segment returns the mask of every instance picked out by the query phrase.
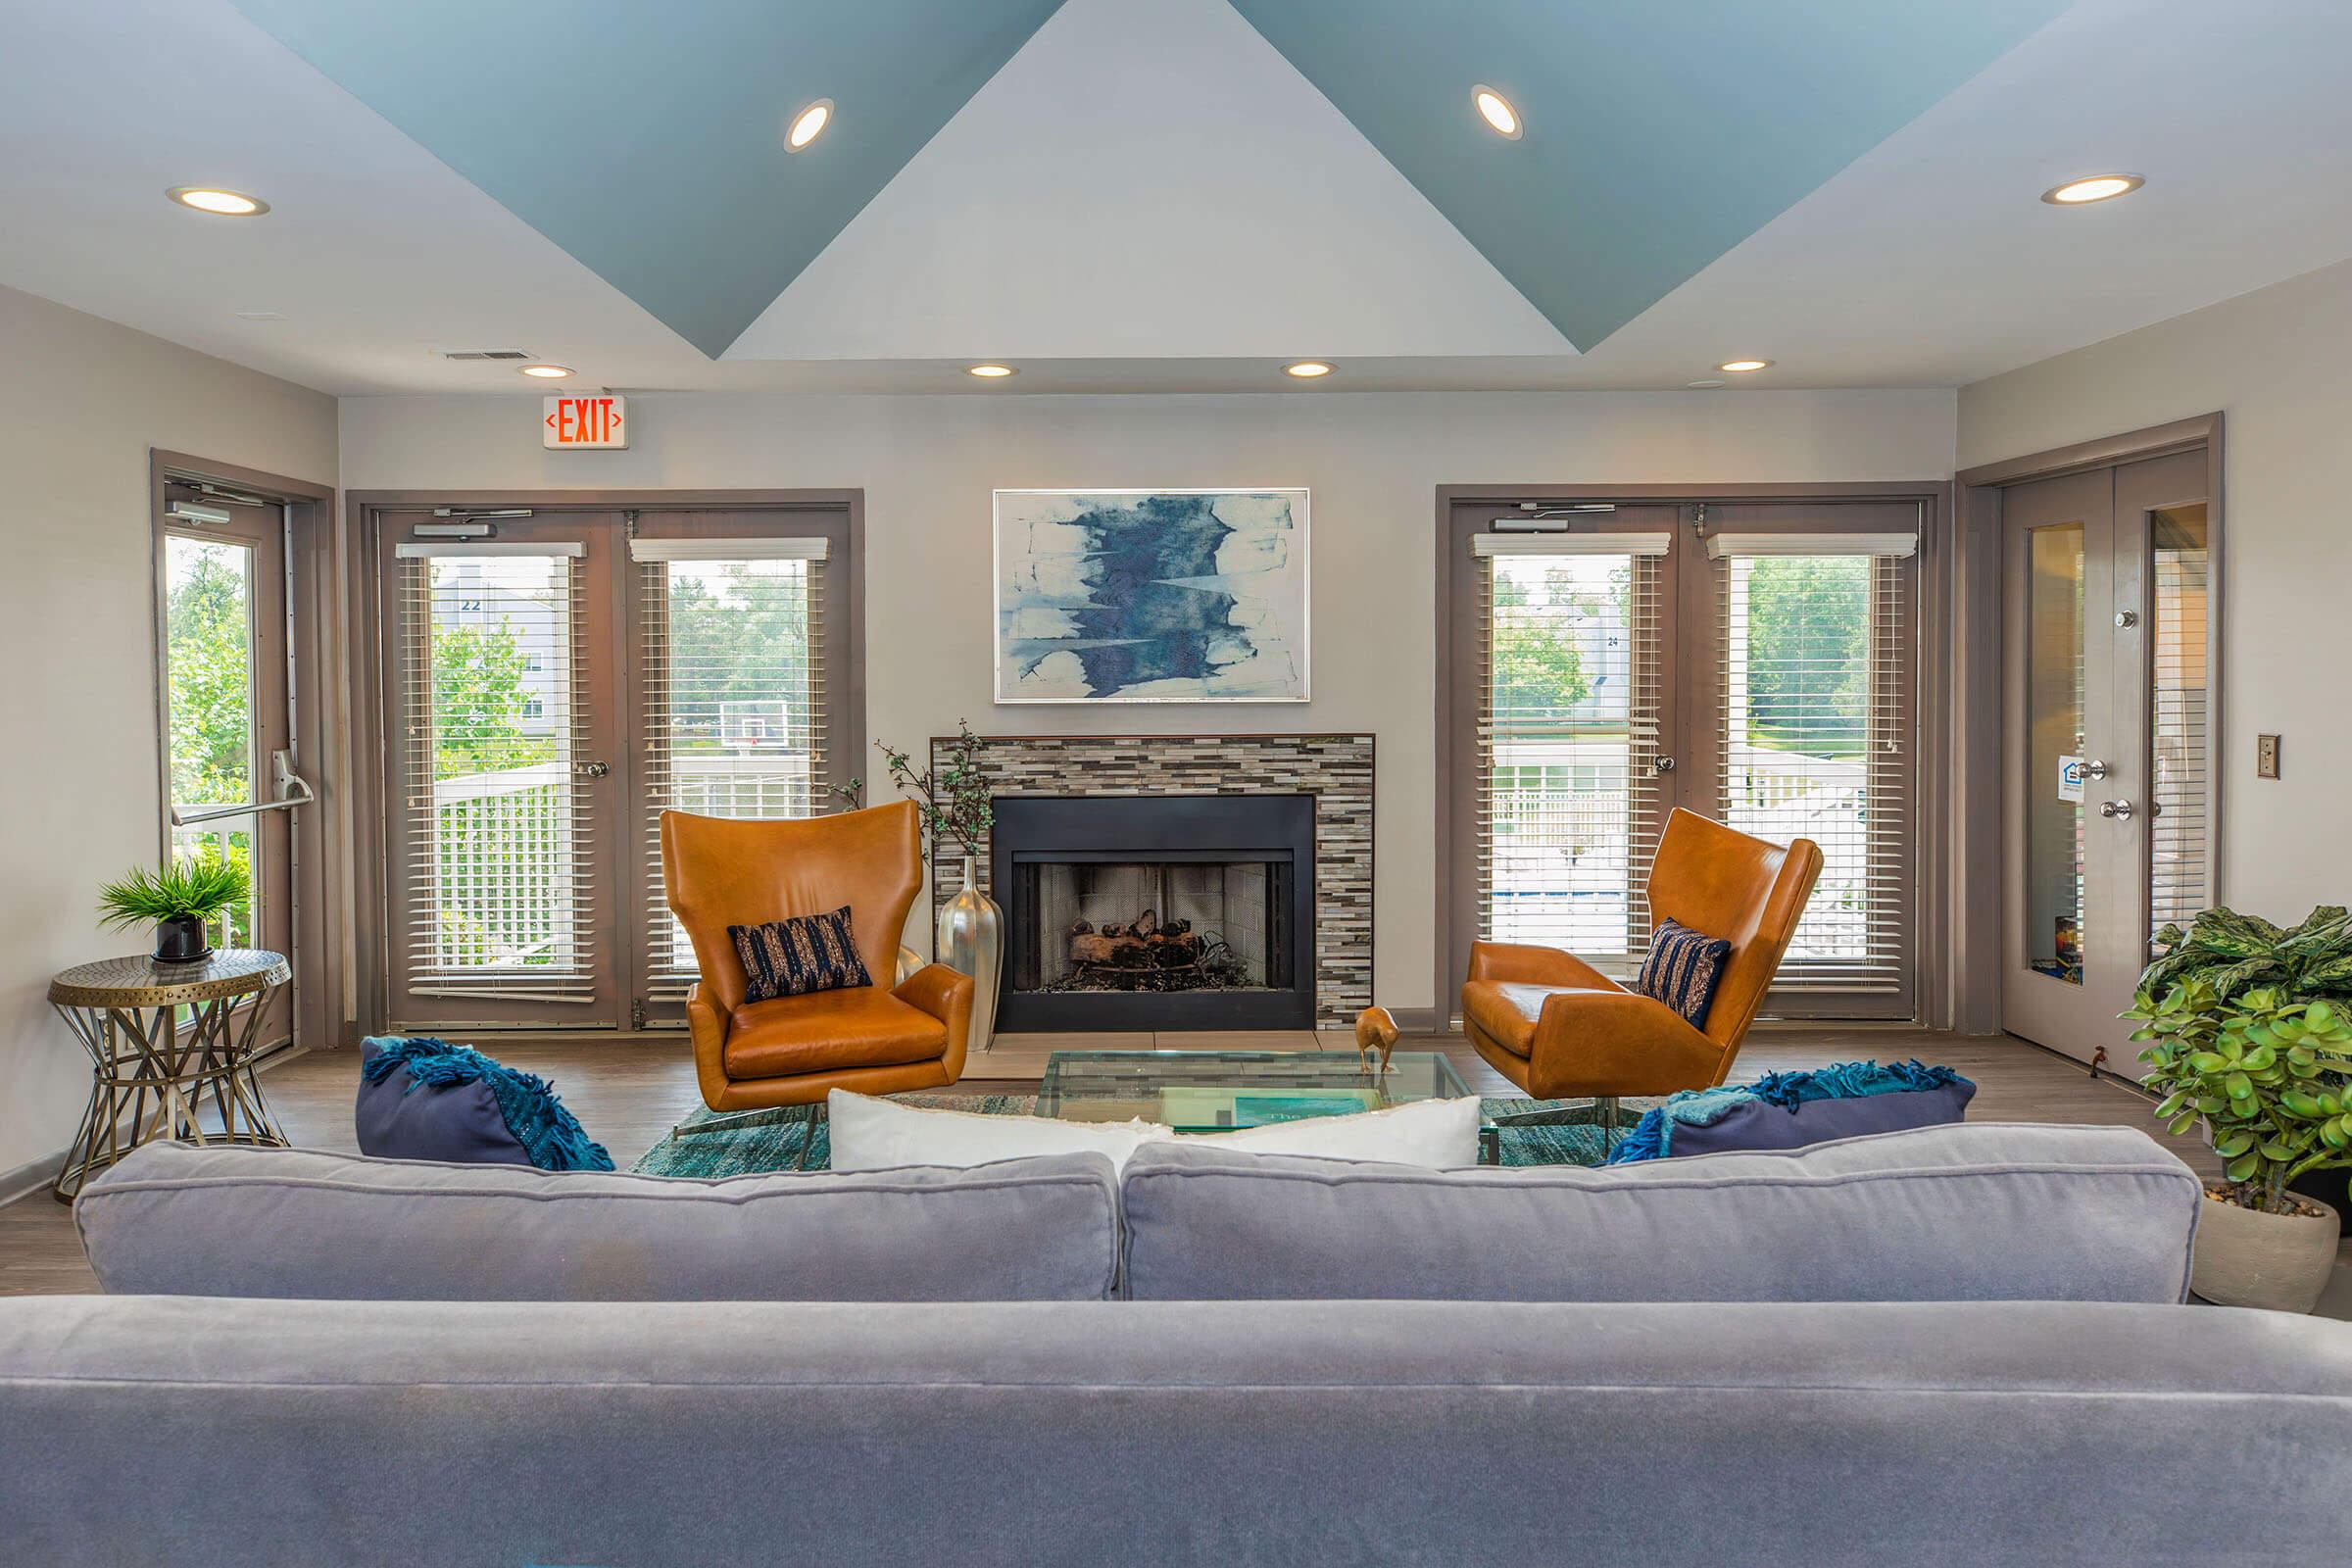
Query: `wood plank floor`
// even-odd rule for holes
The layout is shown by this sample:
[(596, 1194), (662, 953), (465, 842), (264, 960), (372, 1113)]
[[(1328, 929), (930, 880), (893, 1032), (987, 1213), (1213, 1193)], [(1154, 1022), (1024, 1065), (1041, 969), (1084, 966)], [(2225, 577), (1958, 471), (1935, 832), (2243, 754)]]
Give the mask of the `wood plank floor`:
[[(1739, 1060), (1738, 1077), (1868, 1057), (1947, 1062), (1980, 1085), (1972, 1119), (2126, 1124), (2156, 1132), (2144, 1099), (2110, 1081), (2093, 1081), (2080, 1066), (2015, 1038), (1963, 1038), (1907, 1029), (1774, 1026), (1753, 1031)], [(689, 1050), (683, 1043), (489, 1044), (501, 1060), (551, 1079), (584, 1124), (625, 1169), (700, 1102)], [(1008, 1035), (969, 1060), (960, 1093), (1019, 1092), (1035, 1085), (1052, 1051), (1059, 1049), (1244, 1049), (1354, 1051), (1351, 1036), (1303, 1032), (1241, 1035)], [(66, 1207), (42, 1192), (0, 1207), (0, 1295), (89, 1292), (95, 1289)], [(356, 1050), (296, 1055), (264, 1073), (265, 1090), (294, 1141), (306, 1147), (355, 1151), (351, 1114), (359, 1058)], [(1444, 1050), (1476, 1093), (1513, 1093), (1458, 1036), (1407, 1039), (1398, 1049)], [(2203, 1147), (2181, 1139), (2173, 1146), (2202, 1171), (2214, 1168)]]

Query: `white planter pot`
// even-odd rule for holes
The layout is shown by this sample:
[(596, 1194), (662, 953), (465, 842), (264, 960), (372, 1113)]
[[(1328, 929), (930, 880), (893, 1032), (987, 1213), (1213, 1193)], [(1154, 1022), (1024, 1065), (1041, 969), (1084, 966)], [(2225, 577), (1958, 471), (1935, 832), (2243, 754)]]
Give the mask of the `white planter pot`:
[(2191, 1288), (2195, 1295), (2214, 1304), (2254, 1307), (2304, 1314), (2313, 1310), (2327, 1285), (2336, 1256), (2340, 1227), (2336, 1212), (2323, 1203), (2324, 1214), (2287, 1216), (2261, 1213), (2208, 1198), (2201, 1210), (2192, 1258)]

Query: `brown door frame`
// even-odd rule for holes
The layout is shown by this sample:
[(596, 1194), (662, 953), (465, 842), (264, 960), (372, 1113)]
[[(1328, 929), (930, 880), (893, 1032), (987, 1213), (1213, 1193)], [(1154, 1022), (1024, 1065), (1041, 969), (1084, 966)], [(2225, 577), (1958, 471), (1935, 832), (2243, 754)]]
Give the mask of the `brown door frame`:
[(166, 486), (172, 479), (207, 481), (283, 506), (285, 518), (285, 583), (289, 744), (297, 769), (318, 797), (318, 804), (290, 813), (289, 924), (295, 978), (287, 1025), (294, 1045), (303, 1049), (341, 1042), (349, 973), (348, 949), (337, 907), (350, 868), (348, 837), (335, 827), (347, 765), (348, 684), (341, 659), (342, 559), (332, 487), (158, 447), (149, 452), (154, 606), (159, 855), (171, 854), (167, 649)]
[[(524, 508), (546, 513), (695, 512), (700, 511), (836, 511), (847, 514), (847, 545), (825, 616), (833, 640), (826, 665), (839, 700), (827, 702), (835, 739), (828, 753), (828, 773), (839, 783), (858, 773), (864, 747), (864, 491), (855, 488), (481, 490), (450, 489), (345, 491), (343, 529), (354, 565), (348, 642), (353, 670), (383, 670), (390, 629), (383, 623), (384, 580), (380, 565), (386, 514), (411, 514), (444, 507), (460, 511)], [(390, 1007), (392, 927), (386, 910), (388, 855), (395, 826), (385, 786), (391, 721), (381, 680), (370, 675), (353, 687), (350, 823), (367, 875), (356, 879), (352, 900), (358, 1017), (368, 1030), (382, 1028)], [(674, 1032), (600, 1029), (532, 1031), (542, 1039), (674, 1038)], [(625, 599), (625, 562), (615, 581)]]
[(1942, 809), (1953, 738), (1947, 733), (1950, 697), (1941, 661), (1928, 652), (1950, 645), (1952, 613), (1951, 487), (1946, 481), (1777, 483), (1741, 485), (1622, 484), (1465, 484), (1437, 486), (1434, 567), (1436, 688), (1434, 1004), (1427, 1012), (1399, 1008), (1400, 1022), (1443, 1030), (1457, 1010), (1455, 999), (1470, 939), (1456, 911), (1456, 878), (1463, 873), (1453, 836), (1458, 815), (1470, 803), (1457, 801), (1461, 714), (1452, 632), (1462, 589), (1460, 509), (1533, 502), (1594, 502), (1690, 508), (1697, 505), (1880, 501), (1916, 505), (1920, 519), (1918, 615), (1920, 736), (1917, 786), (1920, 860), (1917, 870), (1919, 943), (1916, 992), (1922, 1021), (1938, 1022), (1950, 975), (1943, 951), (1948, 926), (1942, 914), (1950, 884), (1945, 846), (1930, 827)]
[(2223, 900), (2222, 806), (2229, 769), (2222, 674), (2227, 576), (2224, 414), (2217, 412), (1969, 467), (1956, 474), (1959, 556), (1956, 584), (1962, 628), (1976, 628), (1955, 643), (1952, 663), (1962, 693), (1953, 717), (1959, 742), (1956, 808), (1948, 825), (1955, 847), (1953, 962), (1968, 982), (1956, 996), (1951, 1026), (1971, 1035), (2000, 1033), (2006, 967), (2007, 725), (2004, 711), (2005, 580), (2003, 495), (2006, 487), (2201, 449), (2206, 461), (2209, 551), (2208, 634), (2208, 756), (2212, 759), (2207, 805), (2206, 884), (2215, 902)]

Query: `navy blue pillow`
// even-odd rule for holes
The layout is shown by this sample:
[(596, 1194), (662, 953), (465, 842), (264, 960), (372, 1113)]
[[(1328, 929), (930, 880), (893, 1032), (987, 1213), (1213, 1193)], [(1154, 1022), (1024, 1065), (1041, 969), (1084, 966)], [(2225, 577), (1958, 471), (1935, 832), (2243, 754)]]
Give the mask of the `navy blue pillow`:
[(1634, 989), (1673, 1008), (1694, 1028), (1702, 1028), (1718, 987), (1732, 946), (1728, 940), (1709, 937), (1667, 919), (1657, 926)]
[(837, 989), (867, 987), (874, 983), (858, 951), (852, 930), (852, 907), (845, 906), (836, 910), (753, 926), (729, 925), (728, 933), (746, 972), (746, 1004)]
[(544, 1079), (507, 1067), (470, 1049), (428, 1038), (371, 1037), (366, 1039), (354, 1124), (362, 1153), (382, 1157), (530, 1165), (549, 1170), (613, 1170), (614, 1164), (605, 1148), (593, 1142)]

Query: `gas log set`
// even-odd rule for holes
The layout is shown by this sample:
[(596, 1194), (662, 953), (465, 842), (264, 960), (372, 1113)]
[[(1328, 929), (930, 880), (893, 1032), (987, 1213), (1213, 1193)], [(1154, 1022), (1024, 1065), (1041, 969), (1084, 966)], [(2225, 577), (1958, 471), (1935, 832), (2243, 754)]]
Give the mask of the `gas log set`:
[(1151, 991), (1240, 988), (1252, 984), (1243, 960), (1218, 937), (1196, 932), (1188, 919), (1161, 921), (1155, 910), (1146, 908), (1133, 922), (1094, 925), (1082, 919), (1071, 926), (1068, 944), (1069, 972), (1042, 988), (1051, 991), (1093, 990)]

